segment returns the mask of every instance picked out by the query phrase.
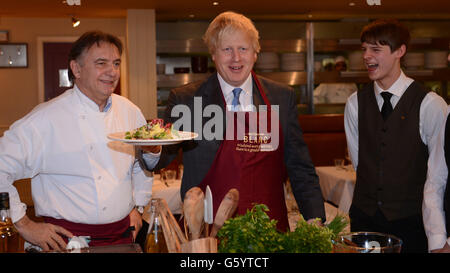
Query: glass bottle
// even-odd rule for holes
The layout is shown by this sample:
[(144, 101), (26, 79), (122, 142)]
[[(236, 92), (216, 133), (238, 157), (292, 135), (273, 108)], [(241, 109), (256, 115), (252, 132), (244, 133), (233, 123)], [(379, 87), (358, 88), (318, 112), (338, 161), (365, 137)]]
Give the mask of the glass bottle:
[(144, 252), (149, 253), (168, 253), (168, 251), (165, 239), (162, 228), (160, 214), (160, 199), (156, 198), (151, 200), (151, 206), (150, 208), (151, 214), (148, 231), (146, 239)]
[(1, 192), (0, 195), (0, 253), (7, 253), (18, 252), (19, 248), (19, 234), (14, 226), (10, 217), (9, 194), (8, 192)]

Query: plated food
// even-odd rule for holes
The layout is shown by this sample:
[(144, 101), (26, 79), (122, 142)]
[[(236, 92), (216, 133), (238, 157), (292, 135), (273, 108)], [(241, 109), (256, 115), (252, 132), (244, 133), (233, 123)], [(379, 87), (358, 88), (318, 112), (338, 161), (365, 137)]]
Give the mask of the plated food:
[(165, 126), (163, 119), (152, 119), (151, 121), (144, 125), (132, 131), (128, 131), (124, 134), (126, 139), (173, 139), (174, 135), (179, 137), (178, 131), (172, 130), (172, 124), (168, 122)]
[(145, 125), (130, 131), (122, 132), (112, 133), (107, 136), (110, 140), (119, 141), (128, 144), (135, 145), (150, 146), (167, 145), (171, 145), (179, 143), (183, 141), (190, 140), (195, 138), (199, 135), (197, 133), (174, 130), (171, 123), (164, 124), (164, 121), (161, 119), (153, 119)]

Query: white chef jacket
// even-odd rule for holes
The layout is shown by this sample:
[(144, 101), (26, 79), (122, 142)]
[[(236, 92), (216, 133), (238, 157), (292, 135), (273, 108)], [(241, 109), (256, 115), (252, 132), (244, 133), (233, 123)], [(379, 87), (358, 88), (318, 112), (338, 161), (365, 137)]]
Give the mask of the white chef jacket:
[(314, 104), (323, 103), (346, 103), (346, 101), (350, 95), (358, 90), (358, 89), (355, 83), (322, 83), (314, 89), (313, 94), (314, 100)]
[[(432, 210), (429, 206), (431, 203), (436, 204), (437, 200), (435, 194), (431, 194), (430, 190), (427, 190), (427, 185), (441, 184), (441, 178), (440, 170), (444, 167), (446, 168), (444, 160), (439, 160), (433, 155), (436, 149), (443, 146), (442, 140), (439, 136), (440, 129), (445, 123), (447, 104), (442, 98), (434, 92), (428, 92), (421, 103), (419, 117), (419, 129), (421, 138), (424, 144), (427, 145), (429, 154), (427, 178), (425, 184), (423, 207), (422, 209), (425, 228), (428, 239), (428, 245), (429, 249), (435, 249), (436, 244), (443, 246), (447, 237), (442, 237), (442, 232), (438, 231), (439, 235), (437, 240), (431, 233), (430, 229), (435, 231), (434, 225), (441, 223), (441, 219)], [(357, 169), (358, 161), (358, 110), (357, 93), (353, 93), (348, 99), (345, 107), (344, 118), (344, 122), (348, 148), (350, 157), (355, 170)], [(374, 90), (377, 103), (380, 110), (384, 101), (380, 93), (386, 91), (392, 93), (391, 102), (394, 109), (401, 97), (413, 80), (405, 75), (402, 71), (400, 76), (389, 89), (383, 90), (375, 81), (374, 86)], [(443, 230), (445, 235), (445, 224)]]
[(75, 86), (54, 99), (39, 105), (23, 118), (15, 122), (0, 140), (0, 192), (8, 191), (10, 195), (10, 210), (13, 223), (25, 216), (26, 206), (21, 202), (16, 189), (12, 184), (16, 179), (31, 178), (32, 193), (36, 214), (86, 224), (103, 224), (115, 222), (127, 216), (135, 205), (146, 205), (151, 197), (151, 191), (153, 180), (151, 173), (144, 173), (135, 159), (133, 146), (107, 139), (109, 133), (131, 130), (143, 125), (146, 121), (139, 108), (124, 97), (112, 94), (109, 109), (100, 113), (98, 105), (88, 98)]

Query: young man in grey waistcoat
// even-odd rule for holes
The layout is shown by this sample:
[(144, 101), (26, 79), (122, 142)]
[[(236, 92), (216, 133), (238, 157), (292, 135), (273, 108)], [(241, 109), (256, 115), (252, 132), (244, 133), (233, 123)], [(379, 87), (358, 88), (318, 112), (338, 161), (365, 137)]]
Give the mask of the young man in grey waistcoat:
[(409, 30), (396, 20), (376, 20), (362, 29), (361, 38), (364, 62), (371, 82), (361, 90), (351, 95), (347, 101), (345, 109), (345, 127), (350, 156), (357, 173), (356, 184), (350, 214), (352, 231), (375, 231), (395, 235), (403, 240), (402, 252), (427, 252), (427, 240), (423, 226), (422, 207), (424, 185), (427, 180), (430, 166), (429, 154), (438, 144), (439, 130), (445, 118), (447, 103), (438, 95), (428, 90), (418, 82), (406, 76), (400, 67), (400, 60), (406, 53), (410, 39)]

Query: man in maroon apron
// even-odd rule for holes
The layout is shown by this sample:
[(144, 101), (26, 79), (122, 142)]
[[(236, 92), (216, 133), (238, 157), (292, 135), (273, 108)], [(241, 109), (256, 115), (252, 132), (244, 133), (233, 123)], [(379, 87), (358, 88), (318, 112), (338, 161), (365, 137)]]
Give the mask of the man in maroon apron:
[[(187, 128), (183, 125), (180, 129), (187, 131), (194, 129), (200, 135), (198, 139), (183, 143), (179, 146), (164, 146), (157, 168), (165, 167), (174, 157), (181, 145), (183, 152), (184, 173), (182, 180), (181, 192), (182, 198), (189, 189), (195, 186), (205, 187), (209, 185), (212, 192), (215, 212), (225, 194), (232, 188), (237, 188), (239, 192), (238, 214), (243, 214), (256, 203), (262, 203), (268, 205), (270, 217), (277, 220), (279, 229), (285, 231), (289, 228), (283, 188), (288, 176), (301, 212), (306, 220), (317, 218), (325, 219), (324, 205), (318, 179), (300, 128), (294, 92), (288, 87), (256, 75), (252, 71), (259, 49), (259, 35), (252, 22), (243, 15), (230, 12), (225, 12), (216, 17), (206, 32), (205, 39), (218, 72), (209, 77), (206, 81), (193, 83), (171, 91), (165, 118), (166, 122), (175, 122), (178, 118), (171, 115), (172, 109), (180, 105), (187, 106), (191, 112), (191, 123), (195, 128)], [(208, 123), (212, 120), (209, 116), (201, 113), (207, 112), (217, 105), (224, 114), (212, 118), (221, 119), (224, 131), (214, 127), (218, 137), (211, 139), (207, 134)], [(236, 130), (230, 133), (237, 126), (242, 126), (241, 134)], [(265, 134), (263, 127), (269, 128)]]
[[(238, 113), (227, 111), (227, 128), (226, 132), (233, 131), (232, 135), (225, 138), (219, 148), (212, 166), (200, 185), (204, 189), (208, 184), (213, 194), (213, 209), (214, 215), (226, 193), (232, 188), (237, 188), (240, 198), (237, 213), (242, 215), (256, 203), (265, 203), (269, 208), (268, 216), (278, 220), (277, 227), (282, 230), (287, 230), (288, 226), (287, 212), (284, 199), (283, 184), (287, 178), (283, 157), (283, 143), (278, 143), (282, 138), (282, 130), (277, 126), (278, 130), (269, 134), (263, 134), (259, 131), (251, 131), (249, 124), (252, 119), (257, 122), (255, 128), (261, 128), (261, 123), (269, 123), (272, 119), (272, 115), (278, 115), (270, 110), (266, 115), (259, 115), (255, 112), (245, 112), (243, 116)], [(264, 93), (260, 91), (260, 94), (269, 110), (271, 105)], [(265, 151), (261, 148), (265, 144), (276, 146), (276, 148)], [(243, 128), (244, 136), (240, 136), (237, 128), (240, 124)], [(259, 82), (255, 77), (258, 89), (261, 89)], [(265, 128), (271, 128), (267, 124)], [(277, 123), (279, 118), (275, 117)]]

